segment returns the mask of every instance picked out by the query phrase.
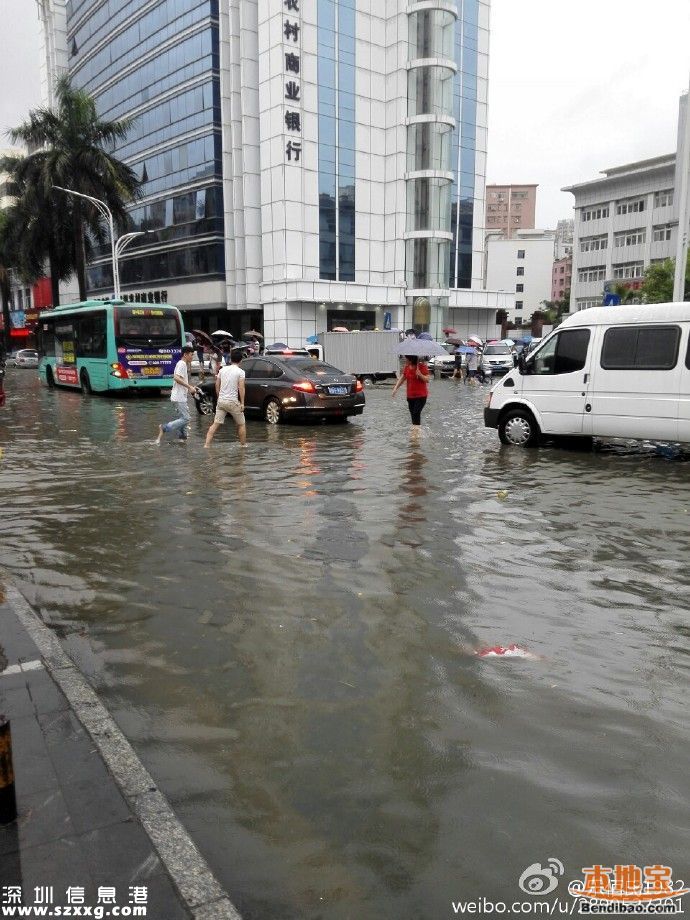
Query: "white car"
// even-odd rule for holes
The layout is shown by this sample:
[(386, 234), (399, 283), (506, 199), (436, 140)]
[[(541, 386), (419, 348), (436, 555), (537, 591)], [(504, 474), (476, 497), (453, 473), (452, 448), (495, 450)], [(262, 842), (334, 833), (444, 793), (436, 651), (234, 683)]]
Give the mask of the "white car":
[(38, 352), (32, 349), (20, 349), (15, 356), (14, 363), (16, 367), (37, 368), (39, 359)]

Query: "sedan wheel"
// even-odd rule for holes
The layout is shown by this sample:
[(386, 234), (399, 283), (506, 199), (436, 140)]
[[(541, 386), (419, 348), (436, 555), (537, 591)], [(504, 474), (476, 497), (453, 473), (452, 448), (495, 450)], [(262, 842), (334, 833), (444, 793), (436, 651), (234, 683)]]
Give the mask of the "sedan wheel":
[(264, 409), (264, 417), (267, 423), (272, 425), (276, 425), (280, 423), (282, 419), (282, 411), (279, 403), (275, 398), (271, 397), (266, 403)]

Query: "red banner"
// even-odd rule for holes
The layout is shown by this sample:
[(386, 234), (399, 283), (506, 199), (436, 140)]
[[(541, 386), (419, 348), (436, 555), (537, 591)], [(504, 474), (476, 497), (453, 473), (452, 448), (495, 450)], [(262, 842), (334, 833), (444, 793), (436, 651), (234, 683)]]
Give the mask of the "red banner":
[(56, 368), (57, 382), (72, 385), (78, 385), (79, 381), (77, 369), (73, 367), (57, 366)]

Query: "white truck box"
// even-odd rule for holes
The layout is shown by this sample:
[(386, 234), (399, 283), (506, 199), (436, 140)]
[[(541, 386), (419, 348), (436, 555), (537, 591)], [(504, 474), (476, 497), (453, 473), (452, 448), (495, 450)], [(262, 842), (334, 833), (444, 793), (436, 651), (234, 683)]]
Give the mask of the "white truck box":
[(318, 342), (323, 346), (324, 360), (344, 372), (360, 376), (394, 376), (398, 374), (399, 362), (395, 350), (400, 341), (398, 332), (388, 331), (363, 331), (346, 333), (327, 332), (317, 335)]

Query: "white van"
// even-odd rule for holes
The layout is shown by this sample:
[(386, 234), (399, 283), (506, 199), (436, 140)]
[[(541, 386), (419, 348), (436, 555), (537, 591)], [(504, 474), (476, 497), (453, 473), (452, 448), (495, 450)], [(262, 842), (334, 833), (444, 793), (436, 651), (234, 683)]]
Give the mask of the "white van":
[(485, 426), (497, 428), (502, 444), (530, 447), (538, 442), (540, 435), (639, 439), (690, 443), (690, 302), (685, 303), (600, 307), (580, 311), (565, 320), (513, 371), (491, 389), (484, 412)]

